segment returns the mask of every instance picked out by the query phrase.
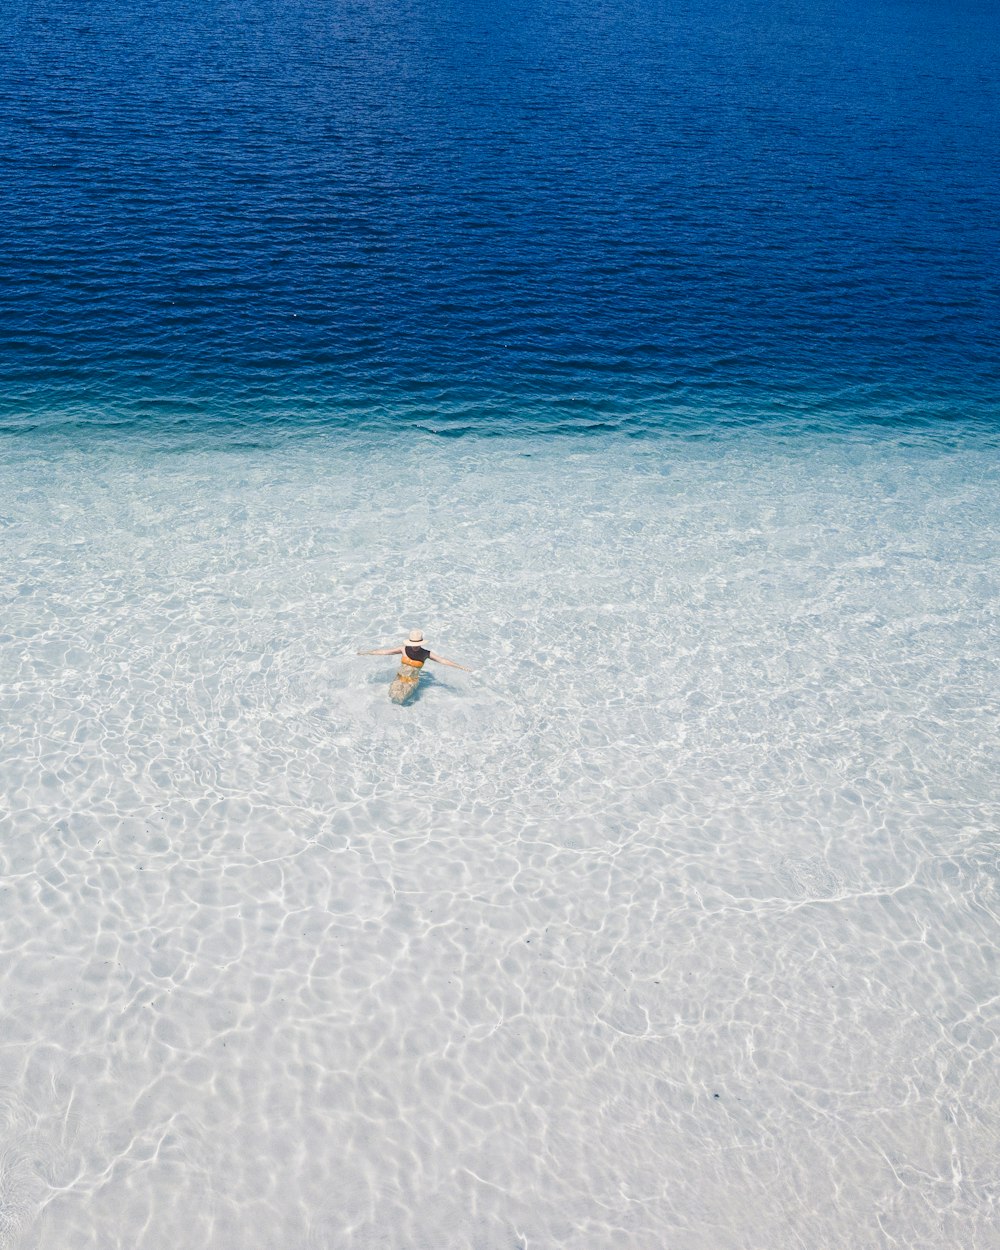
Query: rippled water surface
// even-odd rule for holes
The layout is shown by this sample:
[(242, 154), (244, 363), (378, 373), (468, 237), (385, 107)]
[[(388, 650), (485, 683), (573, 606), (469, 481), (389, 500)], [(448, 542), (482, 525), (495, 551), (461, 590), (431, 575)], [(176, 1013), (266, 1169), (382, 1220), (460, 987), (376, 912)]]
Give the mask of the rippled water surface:
[[(1000, 8), (991, 1), (638, 0), (619, 4), (173, 0), (9, 2), (0, 33), (0, 1250), (996, 1250), (1000, 1224), (998, 1042), (1000, 383)], [(474, 672), (426, 671), (412, 706), (389, 703), (393, 661), (356, 656), (414, 628)]]
[(992, 0), (852, 0), (803, 4), (788, 0), (638, 0), (634, 3), (351, 3), (292, 0), (12, 3), (0, 28), (0, 314), (0, 419), (10, 429), (64, 422), (147, 424), (166, 419), (394, 423), (407, 416), (457, 429), (631, 424), (642, 411), (752, 402), (810, 415), (818, 394), (860, 413), (890, 402), (953, 413), (996, 402), (1000, 332), (1000, 10)]
[[(997, 1229), (998, 585), (1000, 470), (994, 440), (878, 435), (805, 440), (746, 431), (718, 438), (441, 440), (315, 436), (266, 446), (25, 443), (3, 463), (2, 699), (4, 1012), (0, 1026), (0, 1244), (13, 1248), (491, 1248), (993, 1247)], [(393, 661), (355, 656), (415, 625), (474, 673), (435, 669), (410, 708), (388, 702)]]

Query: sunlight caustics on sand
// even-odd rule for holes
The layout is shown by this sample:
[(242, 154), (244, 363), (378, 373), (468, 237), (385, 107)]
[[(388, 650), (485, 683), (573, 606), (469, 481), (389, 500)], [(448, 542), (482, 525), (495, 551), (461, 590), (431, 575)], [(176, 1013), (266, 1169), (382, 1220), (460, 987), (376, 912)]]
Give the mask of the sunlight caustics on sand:
[[(213, 1250), (440, 1247), (702, 1250), (994, 1246), (997, 1223), (997, 681), (1000, 476), (995, 444), (888, 432), (788, 439), (753, 430), (713, 438), (448, 440), (315, 436), (261, 449), (147, 441), (10, 444), (0, 471), (5, 611), (0, 637), (3, 1007), (0, 1023), (0, 1245), (6, 1249), (211, 1246)], [(357, 648), (396, 644), (411, 627), (475, 672), (427, 671), (411, 706), (389, 703), (394, 659), (358, 659)]]

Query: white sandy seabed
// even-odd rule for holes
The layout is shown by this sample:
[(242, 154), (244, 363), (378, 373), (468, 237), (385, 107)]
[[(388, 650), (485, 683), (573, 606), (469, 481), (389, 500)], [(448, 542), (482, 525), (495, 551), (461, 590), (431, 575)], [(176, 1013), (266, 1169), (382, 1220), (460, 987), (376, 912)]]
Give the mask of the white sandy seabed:
[[(0, 1023), (0, 1247), (21, 1250), (516, 1250), (995, 1249), (1000, 1225), (998, 798), (1000, 467), (995, 447), (890, 436), (789, 439), (749, 432), (711, 439), (400, 440), (314, 437), (266, 449), (22, 444), (2, 460)], [(357, 648), (395, 642), (413, 625), (476, 673), (435, 670), (410, 708), (387, 701), (393, 661), (356, 658)]]

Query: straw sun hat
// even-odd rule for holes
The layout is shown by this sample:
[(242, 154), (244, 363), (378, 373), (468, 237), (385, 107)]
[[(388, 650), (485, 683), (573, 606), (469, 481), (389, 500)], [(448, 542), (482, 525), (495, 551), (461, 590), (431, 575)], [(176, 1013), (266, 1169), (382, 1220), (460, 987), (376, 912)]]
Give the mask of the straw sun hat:
[(424, 644), (424, 637), (422, 633), (419, 629), (413, 629), (409, 635), (408, 642), (415, 644)]

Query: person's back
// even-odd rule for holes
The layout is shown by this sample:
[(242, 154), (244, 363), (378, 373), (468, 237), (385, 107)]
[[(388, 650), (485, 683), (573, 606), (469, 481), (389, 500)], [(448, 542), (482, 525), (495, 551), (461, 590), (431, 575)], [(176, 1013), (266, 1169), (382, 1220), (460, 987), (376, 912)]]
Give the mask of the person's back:
[(423, 666), (427, 659), (431, 658), (431, 651), (421, 645), (415, 645), (409, 641), (402, 647), (402, 654), (403, 662), (418, 668)]

